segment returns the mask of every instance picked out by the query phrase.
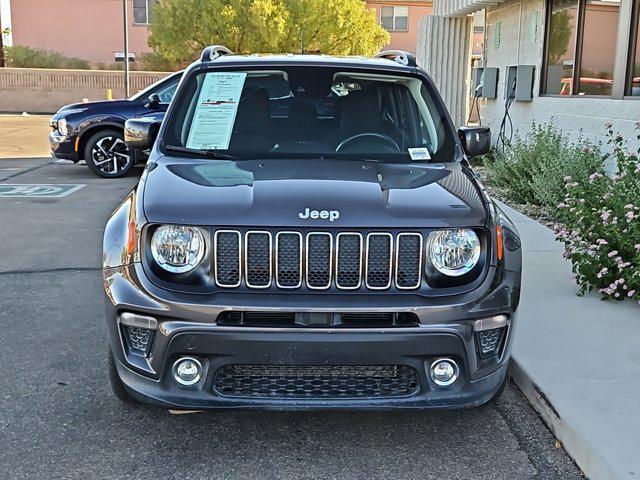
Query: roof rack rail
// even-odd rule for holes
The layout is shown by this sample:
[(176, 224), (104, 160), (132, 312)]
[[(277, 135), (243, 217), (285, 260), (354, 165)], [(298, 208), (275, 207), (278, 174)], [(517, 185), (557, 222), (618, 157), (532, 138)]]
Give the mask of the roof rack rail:
[(406, 51), (398, 50), (385, 50), (387, 51), (382, 51), (376, 54), (373, 58), (383, 58), (391, 60), (402, 65), (407, 66), (415, 67), (417, 66), (415, 58), (413, 55)]
[(212, 45), (205, 48), (202, 53), (201, 58), (202, 62), (212, 61), (221, 56), (227, 55), (231, 55), (234, 53), (229, 49), (222, 45)]

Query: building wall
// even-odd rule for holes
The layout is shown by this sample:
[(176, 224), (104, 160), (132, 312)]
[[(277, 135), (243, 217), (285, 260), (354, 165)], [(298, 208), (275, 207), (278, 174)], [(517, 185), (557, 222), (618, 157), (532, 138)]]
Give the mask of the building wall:
[[(483, 124), (490, 126), (494, 134), (497, 133), (505, 111), (505, 102), (504, 98), (506, 67), (512, 65), (535, 65), (534, 99), (530, 102), (514, 102), (510, 109), (510, 114), (515, 130), (525, 135), (532, 123), (552, 122), (559, 128), (568, 133), (573, 140), (584, 138), (594, 142), (603, 141), (604, 123), (611, 122), (622, 135), (629, 140), (632, 148), (640, 146), (636, 140), (635, 125), (640, 119), (640, 98), (613, 99), (584, 96), (540, 96), (540, 86), (544, 48), (545, 0), (524, 0), (506, 2), (487, 11), (486, 20), (486, 39), (485, 54), (486, 66), (500, 68), (497, 99), (481, 99), (481, 115)], [(496, 31), (500, 22), (500, 41), (496, 43)], [(588, 41), (597, 41), (596, 37)]]
[[(118, 71), (29, 69), (13, 68), (1, 68), (0, 73), (0, 112), (52, 113), (58, 110), (61, 106), (73, 103), (81, 102), (85, 99), (93, 101), (106, 99), (108, 88), (112, 91), (113, 99), (124, 98), (124, 74)], [(153, 72), (131, 72), (131, 93), (134, 94), (164, 77), (169, 73)]]
[[(14, 45), (22, 45), (56, 51), (70, 57), (77, 57), (95, 63), (114, 63), (114, 52), (124, 52), (122, 0), (10, 0), (12, 41)], [(148, 30), (147, 25), (133, 25), (133, 1), (128, 0), (129, 22), (129, 51), (138, 53), (151, 51), (147, 44)]]
[(390, 31), (391, 42), (382, 49), (391, 49), (404, 50), (415, 54), (417, 49), (417, 42), (420, 19), (433, 13), (433, 6), (431, 2), (424, 2), (377, 0), (379, 1), (367, 1), (369, 7), (375, 10), (378, 19), (380, 19), (380, 10), (382, 6), (400, 5), (405, 6), (409, 6), (408, 29), (406, 32), (396, 31)]

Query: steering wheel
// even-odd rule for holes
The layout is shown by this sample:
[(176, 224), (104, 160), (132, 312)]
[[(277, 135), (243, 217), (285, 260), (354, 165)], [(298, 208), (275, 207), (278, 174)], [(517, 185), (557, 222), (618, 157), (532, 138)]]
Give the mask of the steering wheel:
[(393, 148), (397, 151), (401, 151), (396, 141), (391, 137), (385, 134), (371, 132), (367, 132), (354, 135), (344, 140), (337, 146), (335, 151), (338, 152), (344, 149), (347, 144), (360, 140), (367, 137), (372, 137), (378, 140), (381, 140), (389, 146)]

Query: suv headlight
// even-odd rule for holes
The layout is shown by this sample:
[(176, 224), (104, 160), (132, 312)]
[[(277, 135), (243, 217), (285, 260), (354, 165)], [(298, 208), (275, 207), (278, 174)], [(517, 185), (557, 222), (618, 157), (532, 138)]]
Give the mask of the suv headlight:
[(174, 273), (183, 273), (191, 271), (198, 266), (204, 257), (205, 249), (205, 242), (202, 233), (195, 227), (175, 225), (162, 225), (155, 230), (151, 239), (151, 253), (156, 263), (165, 270)]
[(68, 127), (66, 119), (63, 117), (58, 120), (57, 125), (58, 132), (62, 135), (67, 135), (68, 133)]
[(428, 256), (430, 263), (436, 270), (444, 275), (452, 277), (457, 277), (466, 274), (474, 268), (479, 260), (481, 252), (481, 246), (480, 241), (477, 235), (473, 230), (467, 229), (451, 229), (431, 232), (429, 235), (427, 244)]

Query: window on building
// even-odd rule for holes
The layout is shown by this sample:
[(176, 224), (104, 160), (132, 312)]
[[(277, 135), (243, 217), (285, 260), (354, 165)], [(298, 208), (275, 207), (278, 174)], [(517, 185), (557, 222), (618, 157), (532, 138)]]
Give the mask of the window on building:
[(407, 31), (408, 29), (409, 6), (381, 6), (380, 21), (382, 26), (389, 31)]
[(636, 96), (640, 96), (640, 0), (636, 0), (632, 28), (632, 34), (631, 38), (629, 70), (626, 93), (627, 95)]
[(153, 6), (157, 0), (133, 0), (133, 4), (134, 24), (146, 24), (150, 23), (151, 13)]
[(547, 94), (578, 95), (611, 95), (613, 83), (613, 71), (616, 45), (620, 0), (549, 0), (543, 92)]

